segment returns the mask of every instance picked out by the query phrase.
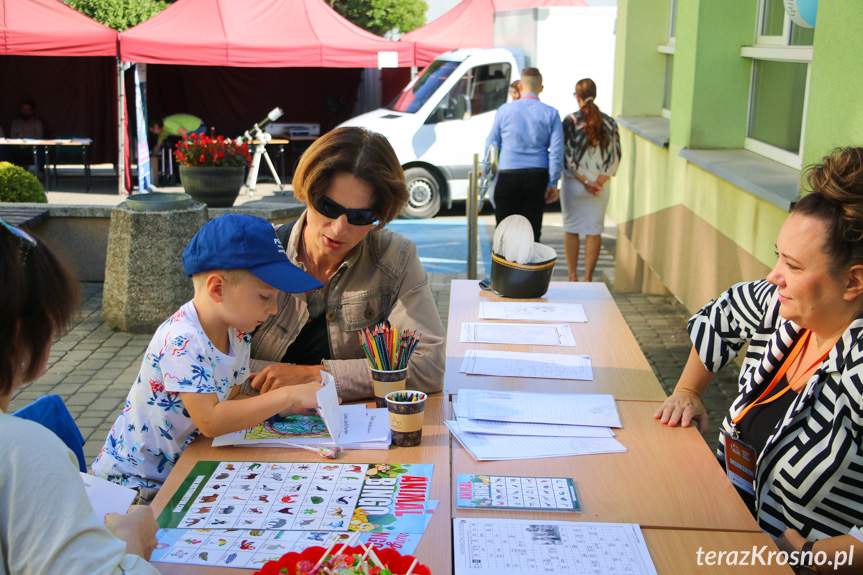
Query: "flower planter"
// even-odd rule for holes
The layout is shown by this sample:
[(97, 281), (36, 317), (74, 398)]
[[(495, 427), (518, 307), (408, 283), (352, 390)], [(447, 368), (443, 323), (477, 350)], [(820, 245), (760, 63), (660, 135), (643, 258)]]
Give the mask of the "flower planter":
[(182, 183), (185, 192), (198, 202), (204, 203), (209, 207), (232, 207), (244, 183), (244, 166), (189, 166), (181, 165), (179, 169)]

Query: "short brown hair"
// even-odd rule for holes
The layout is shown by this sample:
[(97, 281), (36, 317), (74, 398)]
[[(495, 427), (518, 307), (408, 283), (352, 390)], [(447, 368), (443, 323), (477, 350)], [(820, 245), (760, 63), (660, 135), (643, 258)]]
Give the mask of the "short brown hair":
[(538, 69), (534, 67), (528, 67), (523, 69), (521, 76), (521, 81), (523, 85), (526, 84), (525, 91), (532, 92), (542, 87), (543, 83), (542, 75)]
[(35, 245), (11, 232), (0, 223), (0, 276), (3, 280), (3, 287), (0, 291), (0, 352), (0, 395), (8, 395), (17, 376), (25, 383), (37, 378), (50, 349), (53, 338), (63, 333), (72, 322), (77, 312), (79, 300), (79, 290), (76, 280), (68, 269), (50, 249), (37, 239)]
[(205, 283), (208, 276), (213, 273), (218, 273), (222, 275), (227, 283), (233, 285), (239, 285), (246, 279), (253, 274), (247, 269), (231, 269), (227, 270), (213, 270), (195, 273), (191, 277), (195, 291), (196, 292), (204, 288)]
[(329, 132), (316, 140), (304, 153), (298, 163), (293, 179), (294, 194), (296, 198), (310, 206), (327, 191), (333, 177), (338, 173), (347, 173), (372, 185), (375, 197), (374, 209), (380, 220), (379, 228), (396, 218), (406, 203), (408, 198), (403, 170), (392, 147), (383, 135), (358, 127), (344, 127)]

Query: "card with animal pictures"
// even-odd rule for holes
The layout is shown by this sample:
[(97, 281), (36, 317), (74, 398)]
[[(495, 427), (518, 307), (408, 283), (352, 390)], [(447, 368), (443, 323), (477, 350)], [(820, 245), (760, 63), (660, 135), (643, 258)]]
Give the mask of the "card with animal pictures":
[(189, 473), (157, 520), (162, 528), (204, 529), (338, 531), (423, 533), (427, 521), (429, 493), (433, 464), (360, 464), (317, 462), (233, 462), (199, 461)]
[(582, 509), (576, 485), (572, 478), (499, 476), (485, 475), (457, 474), (457, 507), (461, 509), (490, 509), (528, 511), (569, 512), (580, 513)]

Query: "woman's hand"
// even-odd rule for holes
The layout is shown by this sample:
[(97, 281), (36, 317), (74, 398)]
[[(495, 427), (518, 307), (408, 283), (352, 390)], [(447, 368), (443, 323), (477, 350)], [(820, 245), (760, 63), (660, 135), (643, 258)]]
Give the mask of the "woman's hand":
[(159, 527), (151, 510), (148, 506), (132, 505), (126, 514), (112, 513), (105, 516), (105, 525), (110, 532), (127, 544), (126, 552), (132, 554), (140, 556), (148, 560), (158, 544), (156, 533)]
[(708, 431), (708, 418), (700, 397), (697, 393), (687, 390), (676, 390), (672, 394), (655, 413), (654, 417), (670, 427), (675, 427), (679, 424), (683, 427), (689, 427), (692, 421), (696, 422), (699, 432), (703, 435)]
[(599, 195), (603, 189), (602, 185), (597, 182), (588, 182), (584, 185), (587, 191), (595, 196)]
[(276, 363), (269, 365), (255, 374), (251, 374), (251, 386), (262, 394), (271, 390), (286, 386), (298, 385), (313, 382), (321, 383), (322, 379), (321, 373), (323, 365), (308, 366)]
[(783, 532), (783, 535), (775, 539), (775, 542), (778, 548), (782, 551), (790, 552), (795, 551), (801, 551), (802, 547), (807, 541), (799, 532), (794, 529), (789, 528)]

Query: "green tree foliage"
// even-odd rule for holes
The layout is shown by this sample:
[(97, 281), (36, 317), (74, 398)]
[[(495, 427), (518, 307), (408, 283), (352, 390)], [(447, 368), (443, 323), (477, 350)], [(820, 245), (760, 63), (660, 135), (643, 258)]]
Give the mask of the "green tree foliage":
[(165, 9), (169, 4), (159, 0), (69, 0), (68, 5), (80, 12), (116, 30), (121, 32), (138, 24), (150, 18)]
[(39, 180), (29, 172), (8, 162), (0, 162), (0, 203), (8, 202), (13, 203), (47, 203), (47, 196)]
[(344, 17), (358, 26), (372, 33), (382, 36), (387, 32), (394, 31), (401, 33), (407, 33), (425, 24), (425, 13), (428, 7), (424, 0), (330, 0), (331, 6)]

